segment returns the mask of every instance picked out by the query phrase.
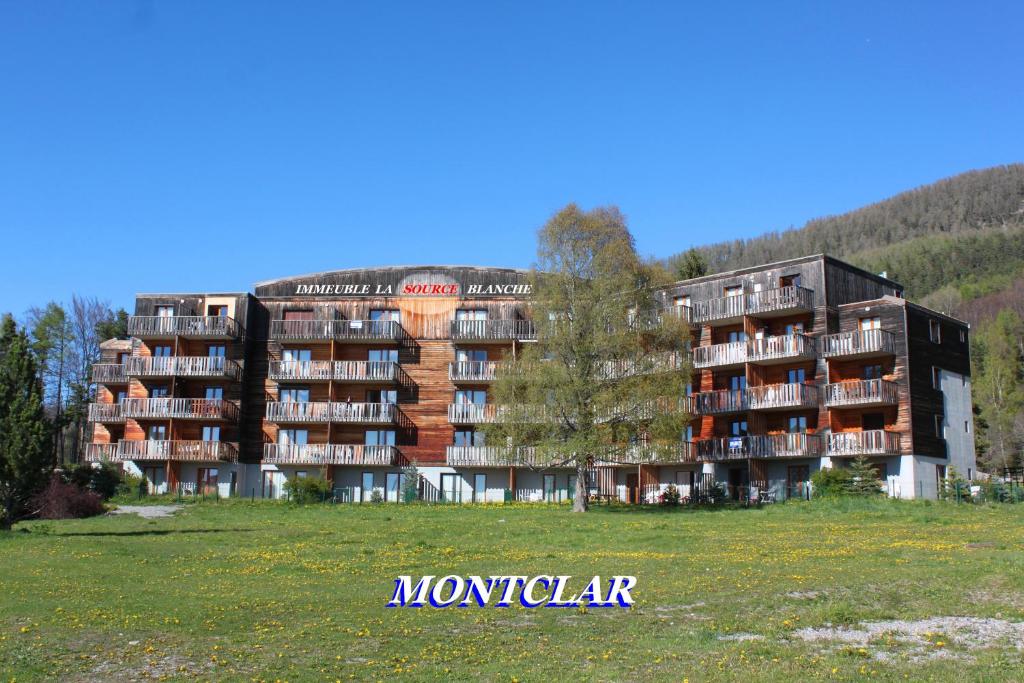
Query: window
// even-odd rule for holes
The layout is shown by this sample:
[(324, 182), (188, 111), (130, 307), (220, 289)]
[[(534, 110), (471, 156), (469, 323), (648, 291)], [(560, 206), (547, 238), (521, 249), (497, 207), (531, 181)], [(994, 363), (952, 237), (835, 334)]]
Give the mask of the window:
[(797, 273), (792, 275), (782, 276), (780, 279), (780, 286), (784, 287), (791, 286), (801, 286), (802, 279), (801, 278), (801, 274)]
[(206, 442), (216, 441), (220, 441), (221, 428), (218, 426), (203, 426), (202, 431), (202, 440)]
[(930, 341), (937, 344), (941, 344), (941, 325), (939, 321), (935, 320), (929, 320), (929, 337)]
[(367, 352), (367, 360), (373, 362), (389, 362), (398, 363), (398, 349), (369, 349)]
[(311, 360), (311, 349), (293, 348), (286, 348), (282, 350), (282, 360), (286, 362), (307, 362)]
[(736, 285), (734, 286), (724, 287), (724, 296), (727, 297), (741, 296), (743, 293), (743, 289), (742, 285)]
[(880, 318), (876, 316), (874, 317), (865, 317), (859, 319), (859, 328), (861, 331), (876, 330), (881, 329)]
[(208, 345), (208, 356), (212, 357), (225, 358), (225, 345)]
[(153, 347), (152, 352), (153, 357), (170, 357), (172, 354), (172, 347), (168, 345), (159, 345)]
[(401, 473), (393, 472), (388, 472), (386, 475), (386, 500), (389, 502), (399, 502), (399, 497), (401, 489)]
[(361, 479), (361, 501), (367, 501), (371, 499), (374, 483), (374, 476), (372, 472), (363, 472)]
[(365, 445), (376, 446), (394, 446), (396, 442), (396, 432), (393, 430), (366, 430), (364, 440)]
[(487, 361), (487, 351), (483, 349), (456, 349), (456, 361), (460, 363), (469, 362), (480, 362)]
[(966, 343), (966, 330), (965, 330), (961, 328), (959, 331), (959, 338), (961, 343)]
[(486, 309), (457, 309), (455, 320), (488, 320), (488, 313)]
[(931, 371), (931, 377), (932, 385), (934, 389), (941, 390), (941, 382), (942, 374), (941, 369), (935, 366), (932, 366)]
[(455, 392), (455, 398), (454, 402), (457, 404), (469, 404), (482, 405), (486, 404), (486, 391), (482, 390), (459, 390)]
[(937, 414), (934, 416), (935, 430), (935, 436), (938, 438), (944, 438), (943, 420), (943, 416)]
[(728, 331), (727, 341), (730, 343), (745, 342), (747, 339), (747, 334), (743, 331)]
[(207, 468), (199, 467), (197, 474), (197, 483), (201, 490), (209, 490), (216, 487), (218, 483), (219, 471), (217, 468)]
[(486, 494), (487, 490), (486, 483), (486, 474), (478, 474), (474, 474), (473, 499), (474, 502), (486, 502)]
[(397, 403), (397, 390), (368, 390), (366, 393), (366, 402), (371, 403), (382, 403), (393, 404)]
[(550, 502), (555, 502), (556, 498), (556, 490), (555, 475), (551, 474), (545, 474), (543, 477), (543, 492), (545, 501)]
[(685, 427), (683, 434), (683, 441), (690, 444), (693, 440), (693, 428), (692, 424)]
[(167, 426), (165, 425), (150, 425), (147, 431), (147, 439), (151, 441), (161, 441), (166, 440)]
[(883, 413), (864, 413), (861, 418), (862, 431), (872, 431), (883, 430), (885, 426), (885, 418)]
[(882, 379), (882, 366), (878, 364), (867, 365), (862, 368), (863, 379), (867, 380)]
[(164, 398), (169, 395), (169, 391), (168, 387), (164, 386), (155, 386), (150, 388), (149, 393), (149, 398)]
[(737, 420), (730, 423), (730, 436), (746, 436), (748, 426), (746, 420)]
[(964, 432), (966, 433), (970, 433), (970, 422), (966, 420), (964, 422)]
[(736, 375), (729, 377), (729, 387), (731, 391), (741, 391), (746, 388), (746, 377), (743, 375)]
[(457, 475), (452, 473), (443, 473), (440, 478), (441, 488), (441, 497), (442, 501), (461, 502), (462, 489), (459, 483)]
[(279, 402), (286, 402), (305, 403), (309, 402), (310, 394), (309, 388), (303, 387), (281, 387), (279, 390)]
[(788, 418), (787, 431), (792, 434), (806, 432), (807, 430), (807, 416), (792, 416)]
[(371, 309), (369, 312), (369, 319), (372, 321), (389, 321), (400, 322), (400, 311), (397, 309)]
[(682, 295), (674, 297), (674, 305), (682, 307), (691, 307), (691, 297), (688, 295)]
[(481, 431), (477, 431), (473, 429), (459, 429), (454, 432), (453, 446), (481, 446), (485, 445), (485, 433)]
[(804, 333), (804, 322), (797, 322), (795, 323), (790, 323), (785, 325), (785, 335), (790, 336), (802, 334)]
[(156, 316), (161, 317), (170, 317), (174, 316), (174, 306), (170, 305), (159, 305), (155, 307)]
[(283, 313), (283, 318), (285, 321), (308, 320), (314, 320), (314, 311), (311, 309), (298, 309), (296, 310), (285, 310)]
[(225, 305), (210, 305), (207, 309), (207, 315), (214, 317), (228, 317), (228, 307)]
[(219, 400), (223, 399), (223, 387), (215, 386), (208, 386), (210, 387), (205, 387), (204, 398), (210, 400)]
[(787, 383), (792, 384), (803, 384), (806, 379), (806, 370), (803, 368), (794, 368), (787, 371)]
[(127, 391), (123, 390), (119, 390), (116, 395), (115, 403), (120, 403), (125, 400), (128, 396)]
[(296, 478), (303, 479), (307, 477), (307, 471), (302, 471), (300, 470), (295, 473)]
[(278, 445), (283, 446), (301, 446), (308, 444), (308, 430), (304, 429), (280, 429), (278, 433)]

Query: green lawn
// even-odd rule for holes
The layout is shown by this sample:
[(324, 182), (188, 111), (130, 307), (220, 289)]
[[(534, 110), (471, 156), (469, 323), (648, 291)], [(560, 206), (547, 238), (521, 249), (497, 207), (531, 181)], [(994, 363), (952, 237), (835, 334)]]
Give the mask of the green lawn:
[[(561, 507), (532, 506), (486, 507), (365, 505), (297, 507), (273, 502), (224, 501), (192, 504), (172, 519), (144, 520), (132, 515), (76, 521), (23, 523), (0, 540), (0, 680), (128, 680), (144, 678), (219, 680), (457, 679), (464, 680), (849, 680), (1020, 680), (1024, 665), (1020, 622), (1024, 621), (1024, 506), (983, 506), (889, 502), (789, 503), (756, 510), (686, 511), (603, 508), (578, 516)], [(507, 574), (636, 575), (635, 609), (385, 609), (396, 575)], [(828, 631), (808, 641), (804, 629), (906, 619), (902, 627), (878, 627), (864, 644)], [(920, 619), (979, 616), (988, 621), (940, 620), (924, 631)]]

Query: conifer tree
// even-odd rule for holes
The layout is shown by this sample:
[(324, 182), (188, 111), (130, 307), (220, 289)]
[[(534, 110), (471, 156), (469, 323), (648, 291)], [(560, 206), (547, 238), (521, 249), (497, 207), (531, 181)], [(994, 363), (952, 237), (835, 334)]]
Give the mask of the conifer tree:
[(877, 471), (867, 457), (862, 455), (853, 459), (849, 466), (850, 479), (848, 485), (851, 494), (864, 496), (873, 496), (882, 493)]

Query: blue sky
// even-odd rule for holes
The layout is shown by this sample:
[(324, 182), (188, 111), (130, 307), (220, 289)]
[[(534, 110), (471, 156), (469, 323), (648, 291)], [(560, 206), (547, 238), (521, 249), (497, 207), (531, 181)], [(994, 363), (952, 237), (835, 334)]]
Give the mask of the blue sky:
[(0, 0), (0, 226), (4, 239), (0, 309), (16, 312), (78, 291), (129, 306), (136, 291), (248, 290), (258, 280), (318, 270), (385, 264), (434, 263), (528, 266), (533, 260), (535, 229), (563, 204), (616, 204), (625, 212), (643, 253), (664, 256), (697, 244), (757, 234), (844, 211), (964, 170), (1024, 160), (1024, 70), (1019, 50), (1022, 3), (617, 3), (63, 2)]

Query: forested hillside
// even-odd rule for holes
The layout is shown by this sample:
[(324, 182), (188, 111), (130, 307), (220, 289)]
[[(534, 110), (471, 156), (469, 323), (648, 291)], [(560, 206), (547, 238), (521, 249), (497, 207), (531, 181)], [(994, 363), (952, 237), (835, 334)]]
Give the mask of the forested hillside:
[(963, 173), (842, 215), (813, 219), (800, 228), (772, 232), (756, 238), (711, 244), (669, 257), (668, 265), (682, 278), (704, 271), (712, 273), (817, 253), (833, 255), (876, 273), (883, 272), (905, 286), (908, 298), (971, 323), (979, 456), (992, 469), (1022, 462), (1021, 450), (1024, 445), (1024, 222), (1024, 163)]

